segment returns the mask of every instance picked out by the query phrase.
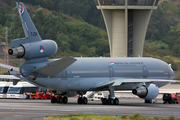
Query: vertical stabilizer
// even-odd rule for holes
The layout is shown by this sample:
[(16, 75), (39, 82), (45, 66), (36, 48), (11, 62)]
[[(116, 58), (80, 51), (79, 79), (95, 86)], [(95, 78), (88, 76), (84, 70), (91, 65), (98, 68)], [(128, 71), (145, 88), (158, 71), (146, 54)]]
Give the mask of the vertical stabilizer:
[(28, 38), (28, 42), (33, 42), (40, 41), (42, 40), (38, 32), (31, 19), (23, 3), (21, 2), (16, 2), (17, 7), (19, 12), (21, 21), (23, 28), (26, 38)]

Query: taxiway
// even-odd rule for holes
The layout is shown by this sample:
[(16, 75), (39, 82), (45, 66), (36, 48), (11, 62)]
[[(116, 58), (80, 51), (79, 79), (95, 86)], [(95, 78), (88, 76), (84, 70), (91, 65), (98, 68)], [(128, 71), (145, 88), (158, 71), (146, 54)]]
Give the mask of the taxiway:
[(143, 116), (154, 116), (167, 117), (170, 115), (172, 115), (179, 118), (180, 116), (180, 104), (163, 104), (163, 103), (161, 99), (157, 99), (157, 103), (149, 104), (145, 104), (143, 100), (138, 98), (120, 98), (120, 104), (118, 105), (101, 105), (101, 101), (91, 101), (86, 105), (78, 105), (77, 102), (77, 98), (69, 98), (69, 100), (68, 104), (59, 104), (55, 103), (55, 104), (50, 103), (50, 100), (32, 100), (34, 99), (29, 100), (9, 99), (0, 99), (0, 119), (7, 120), (25, 120), (23, 119), (30, 120), (41, 120), (46, 116), (50, 114), (69, 114), (88, 113), (105, 114), (112, 115), (116, 115), (120, 116), (125, 114), (127, 115), (132, 114), (136, 112), (141, 114)]

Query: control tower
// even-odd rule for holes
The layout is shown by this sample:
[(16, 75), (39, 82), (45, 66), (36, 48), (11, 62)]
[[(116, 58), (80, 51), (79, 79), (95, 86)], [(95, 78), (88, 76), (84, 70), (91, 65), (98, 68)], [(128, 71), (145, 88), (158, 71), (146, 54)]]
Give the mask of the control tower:
[(143, 50), (146, 33), (150, 18), (153, 10), (157, 9), (157, 5), (159, 1), (160, 0), (95, 0), (95, 1), (97, 8), (101, 10), (105, 23), (108, 35), (110, 50), (111, 57), (125, 57), (123, 56), (130, 57), (134, 57), (143, 56)]

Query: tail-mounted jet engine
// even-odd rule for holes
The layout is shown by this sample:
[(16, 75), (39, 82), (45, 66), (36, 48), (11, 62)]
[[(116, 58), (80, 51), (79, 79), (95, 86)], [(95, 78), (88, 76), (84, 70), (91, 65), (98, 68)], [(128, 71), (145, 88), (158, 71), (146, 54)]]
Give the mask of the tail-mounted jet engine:
[(159, 93), (159, 88), (154, 84), (150, 84), (149, 87), (143, 86), (136, 88), (138, 89), (133, 89), (132, 92), (134, 94), (141, 98), (145, 99), (146, 100), (151, 100), (157, 97)]
[(57, 51), (57, 47), (58, 49), (56, 42), (55, 42), (51, 40), (43, 40), (41, 41), (28, 43), (22, 44), (18, 47), (12, 48), (8, 50), (8, 52), (9, 54), (17, 57), (18, 58), (31, 59), (43, 57), (47, 57), (52, 55), (56, 53)]

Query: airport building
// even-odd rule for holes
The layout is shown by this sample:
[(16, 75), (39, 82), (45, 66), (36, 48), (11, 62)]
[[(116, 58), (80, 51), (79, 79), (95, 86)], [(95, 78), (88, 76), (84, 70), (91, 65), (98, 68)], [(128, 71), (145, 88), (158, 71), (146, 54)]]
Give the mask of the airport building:
[(134, 57), (143, 56), (143, 50), (146, 33), (150, 18), (152, 13), (154, 9), (157, 9), (157, 5), (159, 1), (160, 0), (95, 0), (95, 1), (97, 8), (101, 10), (105, 23), (108, 35), (110, 50), (111, 57), (125, 57), (123, 56), (130, 57)]

